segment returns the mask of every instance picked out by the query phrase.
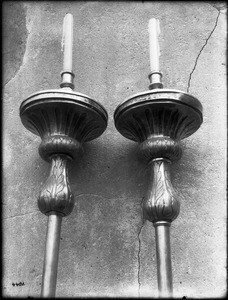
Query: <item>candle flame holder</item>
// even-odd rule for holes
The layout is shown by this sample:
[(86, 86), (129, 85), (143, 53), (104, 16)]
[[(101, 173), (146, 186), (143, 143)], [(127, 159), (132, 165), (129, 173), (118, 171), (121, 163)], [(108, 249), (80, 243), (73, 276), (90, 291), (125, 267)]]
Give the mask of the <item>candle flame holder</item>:
[(68, 163), (83, 153), (83, 143), (90, 141), (99, 137), (105, 130), (107, 126), (108, 116), (104, 107), (96, 101), (85, 95), (73, 91), (74, 86), (73, 82), (74, 74), (70, 71), (65, 70), (61, 73), (62, 79), (60, 89), (46, 90), (35, 93), (22, 102), (20, 109), (20, 117), (23, 124), (29, 131), (41, 137), (41, 143), (39, 147), (39, 153), (42, 159), (51, 163), (51, 167), (50, 174), (39, 195), (38, 200), (38, 206), (41, 212), (48, 216), (46, 246), (43, 271), (41, 297), (54, 297), (56, 290), (57, 273), (61, 223), (62, 218), (68, 215), (72, 212), (74, 205), (74, 198), (69, 184), (68, 175)]
[(171, 183), (169, 167), (171, 162), (181, 159), (182, 151), (180, 141), (190, 136), (198, 130), (203, 121), (202, 110), (202, 106), (198, 99), (191, 95), (178, 90), (170, 89), (163, 89), (160, 72), (149, 73), (150, 84), (149, 90), (135, 95), (129, 98), (117, 107), (114, 113), (114, 117), (116, 129), (125, 137), (138, 143), (138, 154), (140, 159), (151, 166), (151, 175), (147, 195), (144, 200), (143, 205), (143, 214), (146, 219), (153, 223), (155, 230), (156, 239), (157, 271), (159, 296), (163, 298), (172, 297), (173, 292), (170, 243), (170, 228), (171, 222), (177, 218), (180, 208), (180, 203)]

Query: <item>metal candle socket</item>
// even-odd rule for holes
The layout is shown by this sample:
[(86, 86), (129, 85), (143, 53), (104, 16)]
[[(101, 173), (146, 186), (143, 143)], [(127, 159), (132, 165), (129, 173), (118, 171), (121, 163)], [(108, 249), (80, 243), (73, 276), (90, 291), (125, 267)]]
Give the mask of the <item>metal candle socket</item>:
[(151, 176), (147, 194), (143, 204), (143, 212), (146, 219), (152, 222), (155, 228), (157, 261), (157, 272), (159, 293), (160, 297), (171, 297), (173, 292), (172, 279), (170, 239), (170, 224), (179, 215), (180, 204), (171, 183), (169, 171), (169, 166), (172, 161), (180, 159), (182, 153), (180, 140), (188, 137), (198, 130), (203, 120), (201, 103), (194, 97), (181, 91), (169, 89), (162, 89), (161, 80), (155, 81), (151, 80), (150, 88), (151, 90), (140, 93), (131, 97), (117, 107), (114, 114), (115, 125), (118, 131), (125, 137), (139, 143), (138, 150), (139, 157), (147, 163), (151, 165)]

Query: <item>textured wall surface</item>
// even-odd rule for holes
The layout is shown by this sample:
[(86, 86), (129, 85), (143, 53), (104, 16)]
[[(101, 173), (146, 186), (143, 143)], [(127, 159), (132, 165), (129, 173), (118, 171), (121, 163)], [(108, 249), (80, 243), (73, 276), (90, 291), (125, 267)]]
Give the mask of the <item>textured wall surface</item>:
[(69, 175), (76, 202), (73, 212), (63, 220), (62, 226), (57, 289), (56, 296), (146, 296), (157, 297), (155, 237), (153, 225), (142, 218), (141, 202), (146, 192), (150, 169), (137, 160), (136, 151), (137, 144), (121, 136), (114, 127), (113, 113), (117, 105), (128, 97), (148, 89), (149, 59), (149, 41), (147, 28), (149, 19), (153, 17), (160, 19), (161, 33), (160, 39), (161, 63), (165, 87), (187, 91), (199, 99), (204, 107), (204, 123), (195, 134), (183, 141), (183, 157), (172, 166), (172, 181), (181, 201), (181, 211), (179, 217), (172, 223), (171, 238), (174, 290), (174, 297), (221, 297), (226, 291), (226, 134), (227, 130), (226, 77), (226, 4), (218, 2), (86, 2), (80, 1), (26, 2), (3, 2), (3, 97), (3, 268), (3, 294), (9, 296), (38, 297), (40, 293), (45, 242), (47, 217), (39, 212), (36, 198), (49, 173), (50, 166), (39, 157), (38, 150), (40, 139), (24, 128), (19, 117), (19, 107), (22, 101), (36, 91), (59, 87), (62, 64), (61, 44), (63, 19), (66, 11), (74, 15), (74, 52), (73, 69), (75, 73), (75, 90), (90, 96), (104, 105), (109, 115), (108, 128), (101, 137), (84, 145), (85, 152), (82, 160), (72, 163)]

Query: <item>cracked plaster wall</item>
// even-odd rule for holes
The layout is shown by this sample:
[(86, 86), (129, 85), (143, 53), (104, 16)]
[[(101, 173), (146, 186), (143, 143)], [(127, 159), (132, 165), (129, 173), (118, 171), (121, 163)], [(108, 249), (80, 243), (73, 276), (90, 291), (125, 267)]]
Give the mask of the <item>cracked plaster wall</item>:
[[(114, 128), (113, 113), (118, 104), (135, 93), (146, 90), (148, 86), (149, 60), (147, 21), (152, 17), (160, 19), (161, 29), (160, 43), (161, 55), (161, 69), (163, 73), (165, 87), (188, 91), (200, 100), (204, 109), (204, 124), (194, 135), (183, 141), (183, 158), (172, 166), (172, 181), (181, 201), (181, 211), (179, 217), (172, 223), (171, 237), (174, 293), (175, 297), (218, 297), (224, 295), (226, 288), (226, 106), (226, 3), (218, 2), (83, 2), (3, 2), (3, 214), (3, 294), (9, 296), (37, 297), (40, 293), (47, 218), (38, 211), (36, 197), (49, 172), (49, 165), (40, 158), (37, 151), (40, 140), (23, 127), (19, 118), (19, 104), (29, 95), (39, 90), (58, 88), (62, 66), (61, 39), (63, 18), (66, 12), (74, 14), (74, 54), (75, 90), (91, 96), (105, 106), (109, 115), (108, 128), (101, 137), (85, 145), (85, 153), (83, 159), (72, 164), (69, 175), (76, 202), (75, 208), (71, 215), (63, 220), (61, 236), (57, 290), (57, 296), (157, 296), (155, 242), (154, 227), (147, 221), (143, 220), (141, 203), (146, 191), (149, 175), (149, 168), (138, 161), (136, 155), (136, 144), (122, 137)], [(12, 285), (23, 281), (23, 286)]]

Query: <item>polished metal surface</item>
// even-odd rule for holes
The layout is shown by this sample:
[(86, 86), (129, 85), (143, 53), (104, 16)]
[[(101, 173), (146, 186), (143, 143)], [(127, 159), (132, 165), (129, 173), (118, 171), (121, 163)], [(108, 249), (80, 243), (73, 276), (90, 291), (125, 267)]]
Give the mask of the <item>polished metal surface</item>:
[(163, 88), (162, 77), (162, 73), (158, 71), (155, 71), (151, 72), (148, 76), (148, 77), (150, 81), (149, 89), (152, 90), (152, 89)]
[(178, 90), (166, 89), (154, 89), (152, 90), (136, 94), (127, 99), (117, 107), (114, 113), (115, 126), (120, 133), (127, 138), (137, 142), (141, 142), (147, 139), (151, 136), (167, 136), (173, 138), (174, 140), (178, 140), (186, 138), (198, 130), (203, 121), (202, 112), (202, 105), (198, 99), (188, 94)]
[(46, 246), (43, 271), (42, 286), (41, 297), (55, 297), (58, 263), (61, 223), (61, 219), (72, 212), (74, 205), (74, 197), (69, 183), (68, 174), (68, 163), (79, 157), (83, 154), (83, 143), (97, 138), (104, 132), (107, 126), (108, 116), (104, 107), (99, 103), (86, 95), (73, 91), (74, 85), (73, 81), (74, 75), (72, 70), (73, 24), (73, 18), (71, 14), (66, 14), (65, 18), (64, 33), (64, 55), (63, 70), (61, 73), (61, 78), (60, 89), (56, 89), (40, 91), (31, 95), (20, 104), (20, 117), (22, 122), (26, 129), (40, 137), (39, 154), (41, 158), (51, 164), (51, 168), (50, 173), (40, 192), (38, 199), (38, 206), (41, 212), (48, 216), (48, 224), (46, 240)]
[(167, 159), (158, 158), (151, 161), (151, 176), (149, 182), (148, 191), (143, 203), (143, 207), (144, 217), (151, 222), (152, 222), (155, 228), (156, 244), (157, 268), (157, 273), (159, 297), (164, 298), (168, 298), (172, 297), (173, 288), (172, 283), (171, 251), (170, 242), (170, 228), (171, 222), (177, 218), (180, 210), (180, 203), (171, 183), (169, 167), (170, 163)]
[(172, 297), (173, 293), (172, 274), (171, 258), (170, 235), (170, 223), (168, 222), (158, 222), (154, 224), (155, 229), (156, 245), (157, 268), (158, 289), (159, 291), (159, 296), (163, 298), (168, 298)]
[(139, 143), (137, 152), (140, 159), (151, 166), (151, 173), (147, 193), (143, 203), (143, 212), (144, 218), (153, 223), (155, 229), (156, 241), (157, 269), (158, 289), (160, 298), (171, 298), (173, 294), (172, 272), (171, 259), (170, 234), (170, 223), (177, 218), (180, 208), (180, 203), (171, 182), (169, 167), (170, 163), (179, 160), (182, 155), (181, 140), (188, 137), (198, 130), (203, 121), (202, 106), (199, 100), (193, 96), (179, 90), (167, 89), (163, 89), (162, 76), (161, 72), (153, 72), (149, 74), (150, 81), (149, 90), (134, 95), (118, 105), (114, 113), (114, 118), (116, 129), (125, 137)]
[(53, 213), (53, 214), (49, 215), (48, 218), (45, 253), (43, 269), (42, 286), (41, 293), (41, 297), (45, 298), (48, 297), (55, 297), (56, 287), (57, 275), (58, 265), (59, 249), (60, 241), (61, 225), (62, 217)]
[(165, 159), (159, 158), (153, 160), (150, 165), (151, 169), (151, 174), (147, 191), (146, 197), (144, 198), (143, 207), (144, 217), (155, 225), (157, 222), (161, 226), (166, 225), (166, 222), (170, 223), (178, 217), (180, 209), (180, 203), (177, 195), (172, 185), (170, 175), (170, 162)]
[(46, 134), (53, 135), (59, 134), (65, 136), (67, 135), (79, 141), (89, 141), (98, 137), (103, 133), (107, 126), (108, 115), (104, 107), (98, 102), (86, 95), (63, 88), (62, 89), (44, 90), (31, 95), (21, 103), (20, 110), (20, 115), (22, 123), (28, 130), (37, 135), (40, 135), (42, 139)]
[(41, 297), (55, 297), (57, 275), (59, 246), (60, 238), (61, 218), (70, 214), (74, 206), (74, 198), (69, 184), (68, 175), (68, 162), (79, 157), (83, 154), (83, 143), (90, 141), (98, 137), (103, 133), (107, 126), (108, 115), (103, 106), (89, 97), (80, 93), (76, 93), (69, 88), (64, 88), (56, 90), (48, 90), (35, 93), (22, 102), (20, 109), (20, 115), (23, 125), (31, 132), (41, 137), (41, 142), (39, 148), (39, 153), (42, 159), (51, 163), (51, 169), (50, 174), (40, 192), (38, 199), (38, 206), (41, 212), (48, 216), (48, 227), (46, 241), (46, 247), (42, 285)]

